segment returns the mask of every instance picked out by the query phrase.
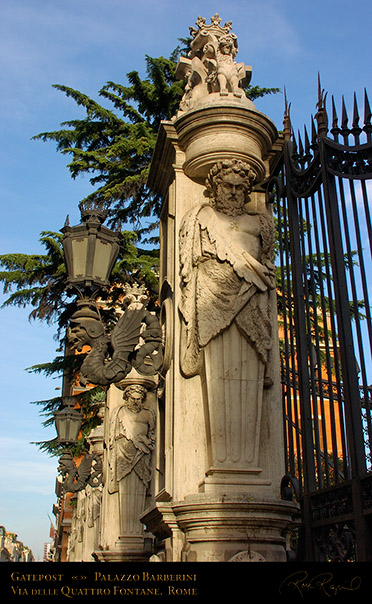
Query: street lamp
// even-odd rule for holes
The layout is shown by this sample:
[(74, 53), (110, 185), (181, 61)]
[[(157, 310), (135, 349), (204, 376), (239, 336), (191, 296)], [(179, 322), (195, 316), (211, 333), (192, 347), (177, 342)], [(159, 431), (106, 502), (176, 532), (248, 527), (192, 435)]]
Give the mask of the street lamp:
[(64, 450), (59, 460), (58, 472), (62, 475), (63, 493), (76, 493), (84, 489), (88, 483), (92, 486), (97, 486), (101, 483), (102, 476), (100, 472), (101, 466), (101, 460), (99, 455), (95, 453), (91, 454), (85, 454), (78, 466), (75, 464), (73, 452), (70, 448), (77, 443), (77, 439), (82, 423), (82, 412), (73, 408), (75, 403), (75, 397), (71, 396), (66, 396), (64, 400), (65, 405), (63, 409), (55, 414), (55, 423), (58, 436), (58, 443), (65, 446)]
[(64, 227), (60, 230), (63, 234), (63, 244), (67, 274), (67, 283), (77, 289), (81, 297), (85, 297), (88, 291), (91, 295), (104, 288), (108, 288), (110, 275), (119, 251), (121, 238), (121, 233), (115, 232), (103, 225), (107, 212), (103, 208), (102, 203), (81, 209), (81, 224), (71, 227), (67, 218)]
[[(55, 414), (55, 422), (58, 438), (58, 443), (65, 447), (59, 461), (58, 471), (62, 475), (63, 493), (76, 493), (84, 489), (88, 483), (92, 486), (97, 486), (100, 482), (102, 478), (98, 471), (100, 467), (101, 461), (98, 454), (85, 454), (78, 467), (75, 463), (74, 457), (71, 447), (77, 444), (78, 435), (82, 424), (82, 412), (74, 409), (76, 397), (70, 396), (63, 397), (64, 408)], [(95, 465), (95, 471), (92, 477), (93, 466)]]
[(64, 408), (60, 411), (55, 413), (55, 424), (58, 437), (59, 444), (72, 445), (76, 444), (79, 432), (82, 422), (82, 412), (74, 409), (75, 401), (75, 397), (71, 396), (63, 398), (64, 404)]
[(75, 491), (74, 483), (76, 480), (76, 475), (77, 469), (70, 448), (77, 444), (78, 436), (82, 423), (82, 412), (74, 409), (76, 399), (72, 396), (67, 396), (63, 398), (64, 407), (54, 415), (58, 443), (64, 446), (64, 450), (59, 460), (58, 472), (63, 476), (63, 488), (64, 492)]
[[(103, 289), (108, 289), (111, 272), (118, 255), (122, 236), (120, 232), (115, 232), (103, 225), (107, 212), (103, 203), (95, 203), (81, 206), (81, 224), (70, 227), (68, 217), (62, 230), (63, 236), (63, 247), (67, 274), (66, 285), (75, 288), (78, 294), (77, 309), (70, 319), (70, 328), (67, 336), (73, 349), (72, 341), (80, 341), (81, 332), (84, 332), (87, 344), (94, 350), (96, 345), (101, 350), (103, 341), (107, 338), (95, 298)], [(63, 399), (64, 407), (55, 414), (55, 423), (59, 444), (66, 447), (59, 461), (59, 471), (63, 478), (63, 489), (65, 493), (75, 493), (83, 489), (91, 478), (92, 464), (97, 462), (96, 455), (86, 454), (77, 468), (70, 448), (76, 445), (83, 418), (82, 412), (74, 409), (76, 397), (68, 396)], [(90, 376), (96, 377), (96, 373), (88, 371), (90, 381)], [(84, 373), (84, 361), (79, 372)], [(100, 383), (94, 380), (90, 383)], [(77, 350), (81, 349), (79, 344)]]
[(121, 233), (113, 231), (103, 225), (108, 212), (101, 202), (81, 206), (81, 224), (71, 227), (67, 220), (61, 231), (63, 235), (63, 245), (67, 275), (66, 284), (75, 288), (78, 292), (77, 309), (71, 317), (67, 338), (71, 350), (83, 351), (84, 347), (90, 348), (79, 370), (79, 378), (82, 385), (91, 384), (108, 386), (125, 378), (133, 366), (140, 373), (157, 373), (162, 364), (162, 334), (157, 318), (151, 314), (145, 306), (141, 288), (132, 287), (130, 292), (124, 292), (123, 303), (125, 309), (119, 309), (117, 322), (108, 328), (103, 322), (96, 299), (103, 290), (108, 290), (110, 286), (110, 274), (118, 255), (122, 237)]

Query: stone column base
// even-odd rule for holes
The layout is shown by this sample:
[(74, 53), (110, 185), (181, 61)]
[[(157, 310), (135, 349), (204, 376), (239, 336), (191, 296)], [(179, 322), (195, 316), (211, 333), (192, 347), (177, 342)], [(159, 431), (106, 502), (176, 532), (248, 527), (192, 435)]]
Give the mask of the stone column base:
[(107, 549), (98, 550), (93, 554), (94, 560), (101, 562), (147, 562), (152, 553), (152, 548), (153, 536), (130, 536), (119, 536), (115, 546)]
[(165, 527), (168, 526), (168, 550), (174, 534), (182, 532), (183, 538), (183, 547), (172, 548), (172, 561), (168, 552), (166, 561), (205, 562), (252, 561), (286, 562), (286, 535), (299, 516), (299, 508), (295, 503), (279, 500), (256, 500), (246, 494), (240, 495), (228, 493), (218, 495), (203, 493), (187, 497), (183, 501), (162, 503), (147, 511), (141, 518), (147, 527), (158, 539), (160, 554), (167, 549), (164, 543)]

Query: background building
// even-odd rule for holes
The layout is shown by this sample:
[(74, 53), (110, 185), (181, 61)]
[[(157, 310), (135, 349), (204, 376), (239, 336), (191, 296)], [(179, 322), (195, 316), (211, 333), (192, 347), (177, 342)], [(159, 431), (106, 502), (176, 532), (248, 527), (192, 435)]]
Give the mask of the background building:
[(18, 535), (15, 533), (7, 531), (4, 526), (0, 526), (0, 562), (31, 562), (35, 561), (31, 549), (18, 540)]

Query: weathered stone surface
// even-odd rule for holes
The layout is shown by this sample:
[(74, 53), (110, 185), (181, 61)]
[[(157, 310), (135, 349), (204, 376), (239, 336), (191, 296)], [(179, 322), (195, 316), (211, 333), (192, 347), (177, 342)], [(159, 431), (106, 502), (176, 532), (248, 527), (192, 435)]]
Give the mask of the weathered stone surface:
[(247, 77), (251, 70), (234, 62), (237, 45), (229, 22), (222, 28), (217, 14), (208, 25), (199, 17), (190, 57), (179, 65), (179, 73), (187, 76), (188, 82), (180, 110), (172, 120), (162, 123), (149, 177), (149, 185), (164, 198), (161, 220), (161, 317), (165, 340), (165, 350), (159, 411), (162, 469), (156, 484), (155, 503), (140, 517), (156, 538), (158, 559), (172, 561), (228, 561), (246, 551), (253, 551), (256, 560), (285, 561), (285, 536), (297, 507), (280, 499), (280, 484), (284, 471), (283, 425), (279, 369), (279, 355), (274, 267), (274, 223), (261, 184), (270, 174), (270, 160), (277, 151), (277, 131), (269, 118), (258, 111), (237, 85), (240, 76)]
[[(108, 389), (104, 423), (104, 470), (99, 535), (95, 537), (95, 558), (100, 561), (282, 561), (286, 560), (286, 534), (298, 512), (295, 504), (280, 499), (281, 480), (284, 473), (284, 456), (274, 259), (274, 225), (270, 206), (266, 204), (263, 182), (270, 176), (271, 161), (280, 147), (275, 126), (246, 96), (241, 86), (250, 80), (251, 68), (236, 62), (237, 40), (229, 22), (222, 26), (220, 17), (214, 14), (209, 25), (199, 16), (188, 58), (180, 61), (177, 74), (188, 81), (178, 114), (171, 120), (162, 122), (148, 180), (149, 187), (163, 198), (160, 231), (160, 319), (164, 349), (159, 357), (154, 350), (144, 348), (152, 372), (159, 358), (162, 362), (160, 375), (151, 377), (141, 365)], [(135, 408), (122, 401), (123, 393), (131, 391), (141, 404)], [(92, 507), (80, 507), (78, 512), (96, 526)], [(74, 553), (82, 552), (77, 532)], [(155, 550), (151, 552), (147, 544), (155, 538)], [(107, 369), (101, 358), (100, 369)]]
[(73, 512), (71, 528), (68, 544), (68, 561), (93, 561), (93, 554), (99, 544), (99, 540), (101, 513), (101, 505), (103, 489), (102, 478), (102, 470), (104, 430), (103, 420), (104, 418), (105, 397), (103, 392), (102, 397), (103, 397), (98, 414), (102, 423), (92, 430), (87, 439), (90, 449), (90, 455), (94, 460), (90, 471), (89, 480), (83, 486), (85, 487), (75, 494), (76, 504)]
[(106, 331), (100, 315), (98, 305), (90, 300), (83, 299), (78, 302), (78, 308), (71, 318), (67, 337), (71, 350), (81, 351), (87, 345), (89, 349), (82, 364), (79, 377), (81, 385), (93, 384), (105, 386), (119, 382), (127, 376), (133, 367), (140, 373), (146, 375), (155, 375), (161, 366), (162, 359), (161, 333), (157, 317), (146, 309), (148, 299), (144, 288), (136, 286), (127, 286), (124, 298), (124, 309), (118, 309), (116, 322), (109, 335)]
[(155, 389), (157, 381), (156, 377), (144, 377), (133, 370), (125, 379), (109, 389), (105, 414), (105, 430), (104, 489), (101, 508), (101, 520), (99, 544), (95, 551), (95, 558), (100, 561), (132, 561), (147, 560), (149, 555), (146, 551), (146, 531), (139, 519), (147, 505), (151, 492), (154, 467), (154, 451), (156, 439)]
[[(209, 176), (207, 191), (210, 203), (193, 208), (182, 221), (180, 233), (180, 254), (181, 298), (179, 307), (183, 318), (180, 342), (182, 374), (187, 377), (199, 374), (203, 383), (205, 413), (207, 418), (207, 438), (209, 445), (209, 462), (204, 487), (232, 482), (239, 485), (252, 482), (252, 477), (259, 475), (259, 451), (263, 394), (264, 387), (273, 385), (270, 357), (273, 343), (270, 293), (275, 287), (275, 274), (273, 262), (274, 229), (271, 217), (266, 213), (249, 213), (249, 196), (254, 176), (249, 166), (237, 160), (229, 160), (215, 165)], [(233, 473), (234, 479), (229, 480), (228, 473)]]

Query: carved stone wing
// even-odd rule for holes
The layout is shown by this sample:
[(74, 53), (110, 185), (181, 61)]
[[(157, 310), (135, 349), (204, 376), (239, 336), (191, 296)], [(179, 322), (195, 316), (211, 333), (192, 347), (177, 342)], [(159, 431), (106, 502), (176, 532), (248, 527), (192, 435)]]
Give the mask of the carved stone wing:
[(113, 329), (111, 335), (111, 343), (114, 351), (112, 358), (116, 360), (120, 359), (127, 361), (129, 356), (133, 351), (138, 342), (141, 331), (142, 320), (143, 320), (145, 308), (143, 307), (132, 309), (127, 309), (125, 313), (122, 315)]
[(238, 75), (241, 87), (244, 88), (249, 85), (250, 82), (252, 77), (252, 66), (245, 65), (243, 62), (237, 64)]
[(92, 459), (91, 455), (87, 454), (82, 460), (77, 470), (77, 479), (74, 485), (74, 490), (79, 491), (85, 488), (86, 484), (87, 484), (91, 473)]
[(103, 470), (102, 465), (102, 461), (99, 455), (95, 454), (92, 458), (91, 472), (88, 479), (88, 484), (93, 487), (96, 487), (102, 484), (102, 472)]

